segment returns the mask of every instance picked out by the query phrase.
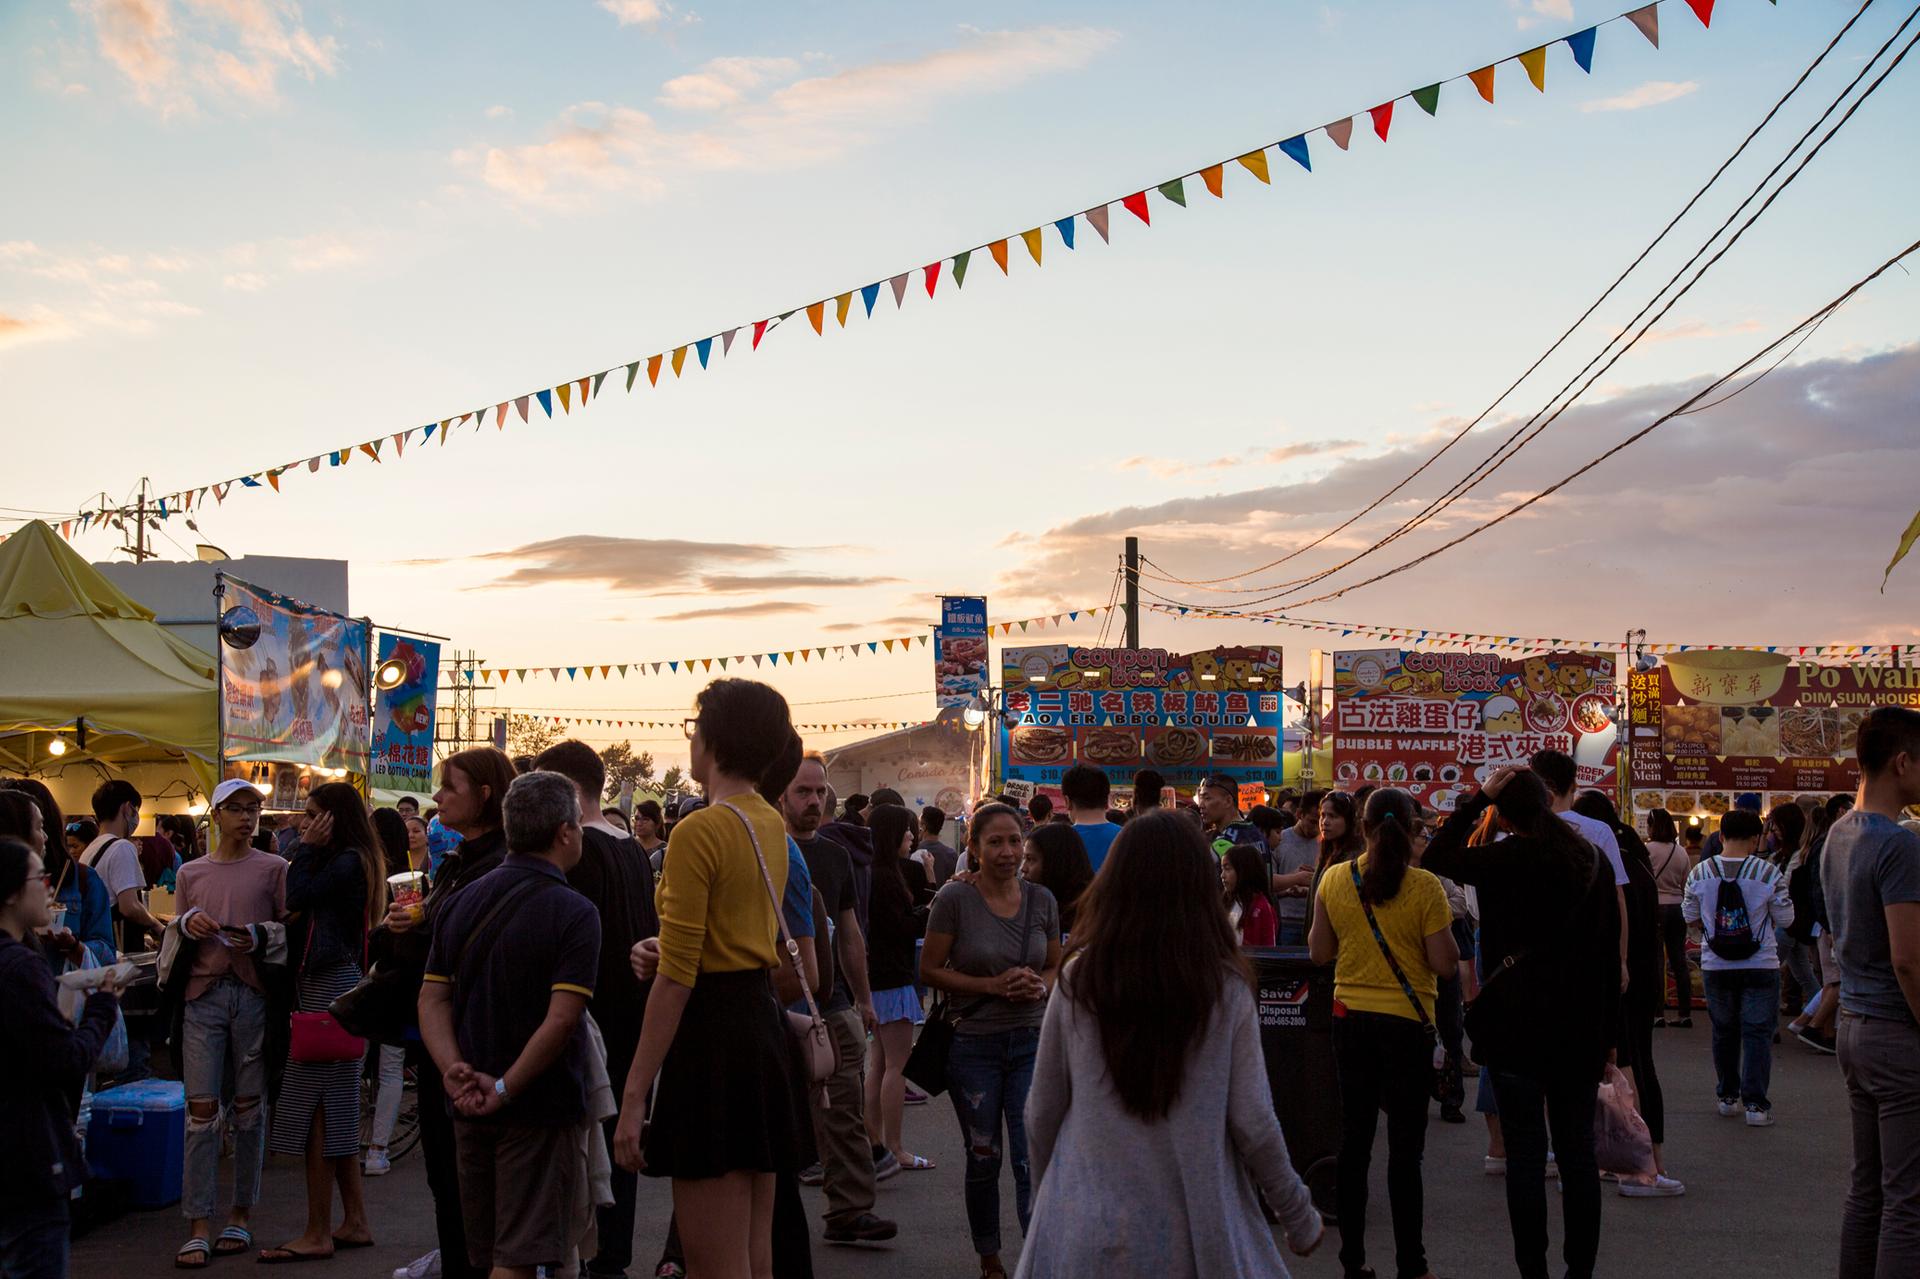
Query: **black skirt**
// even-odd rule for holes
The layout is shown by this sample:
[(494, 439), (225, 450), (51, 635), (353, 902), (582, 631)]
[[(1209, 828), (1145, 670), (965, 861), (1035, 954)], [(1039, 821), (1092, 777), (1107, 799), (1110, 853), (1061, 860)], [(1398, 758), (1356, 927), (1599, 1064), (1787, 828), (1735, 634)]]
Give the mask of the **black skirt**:
[(663, 1064), (644, 1146), (646, 1176), (690, 1179), (711, 1178), (738, 1171), (761, 1173), (795, 1172), (799, 1167), (793, 1072), (784, 1016), (776, 1001), (766, 970), (699, 974)]

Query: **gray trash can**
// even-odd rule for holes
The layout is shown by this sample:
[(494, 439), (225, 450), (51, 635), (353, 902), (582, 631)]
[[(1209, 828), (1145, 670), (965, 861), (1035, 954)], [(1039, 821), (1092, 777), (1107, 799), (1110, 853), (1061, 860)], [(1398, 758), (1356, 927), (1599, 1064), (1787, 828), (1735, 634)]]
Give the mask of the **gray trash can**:
[(1333, 1216), (1336, 1162), (1341, 1140), (1341, 1110), (1332, 1039), (1333, 968), (1313, 965), (1302, 947), (1246, 949), (1246, 954), (1255, 972), (1261, 1041), (1274, 1106), (1295, 1167), (1311, 1191), (1316, 1205), (1331, 1223)]

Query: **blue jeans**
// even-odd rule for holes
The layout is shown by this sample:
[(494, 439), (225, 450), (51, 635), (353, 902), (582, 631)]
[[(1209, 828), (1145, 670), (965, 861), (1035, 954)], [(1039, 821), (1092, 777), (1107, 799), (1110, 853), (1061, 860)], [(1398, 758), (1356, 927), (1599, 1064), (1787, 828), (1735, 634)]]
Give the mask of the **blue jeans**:
[(1712, 1056), (1717, 1078), (1717, 1095), (1724, 1100), (1738, 1099), (1745, 1104), (1769, 1111), (1767, 1092), (1770, 1082), (1772, 1037), (1778, 1025), (1780, 985), (1778, 970), (1736, 969), (1703, 973), (1706, 1004), (1711, 1022)]
[(1001, 1129), (1004, 1116), (1007, 1151), (1015, 1180), (1017, 1212), (1024, 1237), (1031, 1215), (1031, 1184), (1024, 1111), (1033, 1076), (1040, 1032), (1037, 1026), (982, 1034), (955, 1034), (948, 1065), (950, 1092), (968, 1153), (963, 1192), (975, 1252), (984, 1258), (1001, 1252), (1000, 1209)]
[(26, 1199), (0, 1198), (0, 1277), (7, 1279), (67, 1279), (70, 1244), (69, 1202), (63, 1195)]
[[(197, 998), (187, 1001), (183, 1010), (182, 1075), (190, 1110), (186, 1126), (182, 1213), (189, 1221), (213, 1216), (221, 1142), (217, 1109), (230, 1066), (234, 1101), (229, 1113), (235, 1139), (233, 1207), (250, 1209), (259, 1200), (264, 1148), (262, 1105), (267, 1077), (263, 1054), (266, 1017), (266, 997), (228, 974), (219, 978)], [(214, 1103), (215, 1116), (204, 1120), (192, 1117), (193, 1101)]]

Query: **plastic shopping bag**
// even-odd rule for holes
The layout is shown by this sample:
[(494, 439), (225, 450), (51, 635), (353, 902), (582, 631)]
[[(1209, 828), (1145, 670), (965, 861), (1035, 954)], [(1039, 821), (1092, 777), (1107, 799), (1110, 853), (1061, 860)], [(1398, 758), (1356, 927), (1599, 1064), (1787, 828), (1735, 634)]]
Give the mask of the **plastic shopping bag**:
[(1596, 1160), (1600, 1170), (1613, 1173), (1622, 1179), (1651, 1182), (1655, 1175), (1651, 1136), (1646, 1124), (1635, 1108), (1632, 1089), (1618, 1067), (1609, 1063), (1599, 1087), (1595, 1123)]
[[(103, 1046), (94, 1068), (96, 1074), (111, 1077), (127, 1070), (130, 1059), (129, 1041), (124, 1016), (116, 1009), (113, 1028)], [(84, 971), (103, 967), (90, 948), (82, 946), (81, 959), (76, 968)], [(85, 997), (76, 997), (69, 1015), (77, 1024), (84, 1013)]]

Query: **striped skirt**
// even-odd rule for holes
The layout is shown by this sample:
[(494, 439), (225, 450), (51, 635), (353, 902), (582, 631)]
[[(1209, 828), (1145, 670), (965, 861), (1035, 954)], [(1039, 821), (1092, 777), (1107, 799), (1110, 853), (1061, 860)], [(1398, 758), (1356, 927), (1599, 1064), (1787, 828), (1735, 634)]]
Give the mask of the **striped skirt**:
[[(281, 1091), (273, 1111), (269, 1147), (275, 1153), (304, 1157), (315, 1110), (323, 1114), (324, 1154), (328, 1159), (357, 1156), (360, 1150), (360, 1079), (363, 1063), (360, 1059), (333, 1063), (314, 1063), (288, 1060)], [(357, 963), (349, 961), (321, 970), (302, 970), (296, 981), (296, 1010), (304, 1012), (322, 1012), (361, 979), (361, 970)]]

